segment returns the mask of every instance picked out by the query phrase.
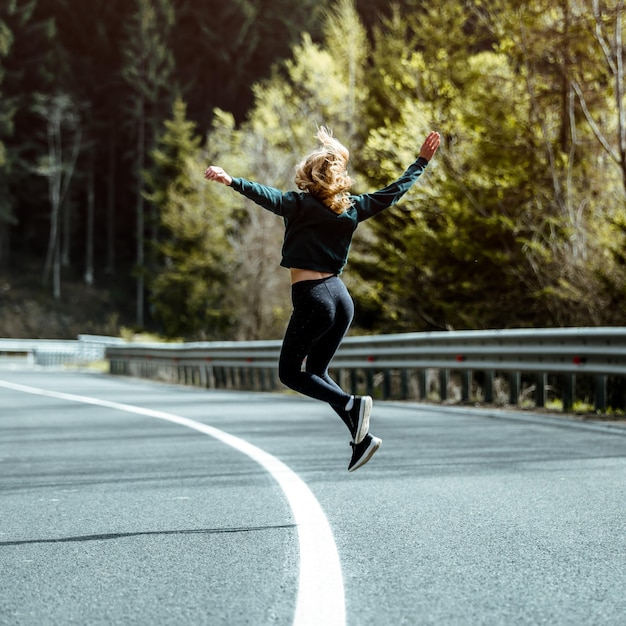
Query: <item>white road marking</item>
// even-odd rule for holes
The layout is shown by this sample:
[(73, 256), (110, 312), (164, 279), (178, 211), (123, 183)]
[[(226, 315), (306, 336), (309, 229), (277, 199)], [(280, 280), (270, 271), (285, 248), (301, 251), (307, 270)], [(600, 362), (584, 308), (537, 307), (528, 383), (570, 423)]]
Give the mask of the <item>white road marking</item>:
[(164, 420), (193, 429), (210, 436), (243, 453), (258, 463), (271, 474), (281, 488), (289, 504), (298, 530), (300, 561), (299, 584), (293, 626), (345, 626), (345, 596), (340, 561), (330, 526), (322, 508), (309, 488), (290, 468), (275, 457), (242, 439), (214, 427), (173, 414), (146, 408), (84, 396), (51, 391), (0, 380), (0, 387), (31, 394), (93, 405)]

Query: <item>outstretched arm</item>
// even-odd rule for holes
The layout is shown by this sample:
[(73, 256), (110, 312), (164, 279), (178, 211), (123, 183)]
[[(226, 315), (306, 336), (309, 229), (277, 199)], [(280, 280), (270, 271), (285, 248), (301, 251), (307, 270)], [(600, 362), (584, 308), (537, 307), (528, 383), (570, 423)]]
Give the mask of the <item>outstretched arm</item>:
[(211, 165), (205, 171), (204, 176), (207, 180), (211, 180), (229, 186), (232, 184), (232, 177), (220, 167)]
[(222, 168), (218, 166), (211, 165), (205, 170), (204, 177), (208, 180), (217, 182), (228, 186), (250, 199), (260, 206), (278, 215), (285, 217), (296, 208), (298, 194), (293, 192), (284, 193), (277, 189), (241, 178), (234, 178), (230, 175)]
[(354, 202), (358, 215), (358, 220), (362, 221), (375, 215), (398, 202), (416, 181), (423, 172), (439, 147), (441, 141), (439, 133), (433, 131), (427, 137), (420, 149), (418, 158), (404, 173), (400, 178), (383, 189), (372, 193), (354, 197)]

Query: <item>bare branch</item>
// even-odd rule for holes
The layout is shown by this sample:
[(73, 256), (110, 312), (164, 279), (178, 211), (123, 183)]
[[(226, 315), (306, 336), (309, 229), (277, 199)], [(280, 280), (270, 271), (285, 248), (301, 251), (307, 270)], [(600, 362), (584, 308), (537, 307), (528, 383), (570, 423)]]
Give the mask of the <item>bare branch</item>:
[(619, 1), (616, 13), (615, 34), (615, 53), (618, 72), (616, 78), (616, 99), (618, 108), (620, 152), (622, 164), (624, 161), (624, 156), (626, 153), (626, 112), (623, 104), (624, 88), (623, 48), (622, 43), (622, 33), (621, 22), (623, 6), (623, 0)]
[(577, 95), (586, 119), (594, 134), (599, 142), (615, 162), (621, 165), (621, 159), (620, 155), (610, 144), (591, 115), (589, 110), (583, 93), (577, 81), (573, 80), (572, 85)]
[(595, 29), (596, 39), (601, 47), (610, 70), (613, 75), (616, 75), (618, 70), (614, 61), (612, 51), (607, 39), (604, 34), (602, 26), (602, 21), (599, 6), (599, 0), (593, 0), (593, 13), (595, 21)]

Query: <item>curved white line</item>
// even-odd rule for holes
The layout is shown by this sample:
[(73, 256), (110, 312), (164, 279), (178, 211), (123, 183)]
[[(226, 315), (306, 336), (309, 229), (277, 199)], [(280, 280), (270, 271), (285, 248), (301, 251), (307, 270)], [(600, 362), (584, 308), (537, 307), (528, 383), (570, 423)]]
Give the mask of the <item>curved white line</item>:
[(164, 420), (190, 428), (210, 436), (245, 454), (266, 469), (278, 483), (288, 502), (298, 529), (300, 559), (299, 584), (293, 626), (345, 626), (345, 602), (343, 580), (339, 558), (330, 526), (322, 508), (309, 488), (290, 468), (275, 457), (244, 440), (216, 428), (177, 415), (140, 407), (84, 396), (51, 391), (0, 380), (0, 386), (26, 393), (93, 405)]

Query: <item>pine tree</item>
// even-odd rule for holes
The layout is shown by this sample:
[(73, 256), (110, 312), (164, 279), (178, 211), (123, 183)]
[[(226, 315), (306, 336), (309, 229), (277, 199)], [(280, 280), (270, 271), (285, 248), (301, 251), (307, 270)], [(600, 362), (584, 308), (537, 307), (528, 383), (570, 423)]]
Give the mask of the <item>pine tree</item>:
[(164, 130), (152, 155), (154, 166), (145, 176), (148, 192), (145, 197), (159, 212), (162, 231), (158, 246), (159, 256), (158, 270), (149, 280), (150, 299), (156, 319), (167, 336), (193, 338), (222, 338), (231, 320), (224, 301), (230, 277), (227, 270), (229, 263), (229, 250), (226, 240), (226, 231), (230, 209), (215, 202), (211, 192), (221, 191), (207, 185), (202, 176), (203, 172), (199, 137), (194, 123), (186, 119), (186, 105), (178, 98), (173, 105), (172, 118), (164, 122)]

